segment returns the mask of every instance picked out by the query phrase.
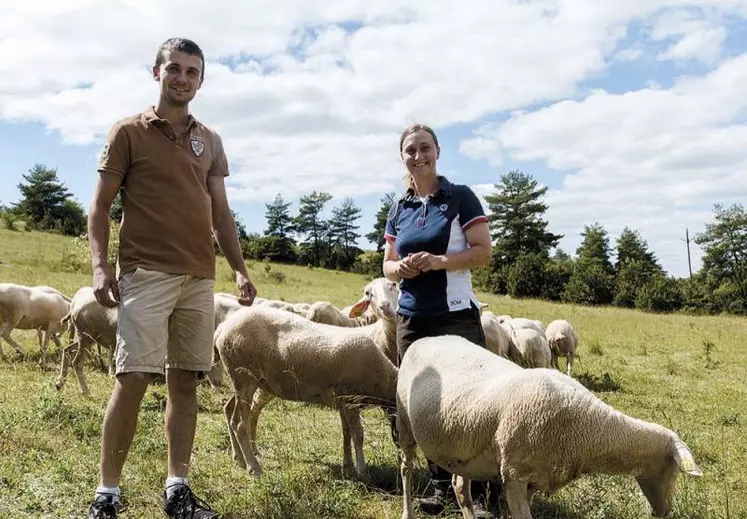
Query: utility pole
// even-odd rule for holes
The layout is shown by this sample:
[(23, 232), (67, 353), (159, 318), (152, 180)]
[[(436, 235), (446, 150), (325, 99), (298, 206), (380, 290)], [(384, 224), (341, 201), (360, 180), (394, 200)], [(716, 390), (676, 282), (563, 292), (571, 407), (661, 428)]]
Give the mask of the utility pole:
[(685, 239), (687, 246), (688, 267), (689, 271), (689, 276), (691, 280), (692, 277), (691, 261), (690, 250), (690, 246), (689, 231), (686, 227), (686, 235)]

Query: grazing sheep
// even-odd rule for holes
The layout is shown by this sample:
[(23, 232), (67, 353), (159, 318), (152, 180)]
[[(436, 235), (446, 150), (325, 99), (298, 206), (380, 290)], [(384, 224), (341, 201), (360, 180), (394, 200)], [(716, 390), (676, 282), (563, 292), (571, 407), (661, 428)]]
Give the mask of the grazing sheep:
[[(215, 330), (232, 313), (242, 307), (236, 295), (217, 291), (214, 295), (214, 316)], [(223, 369), (223, 365), (220, 359), (217, 348), (213, 347), (213, 361), (211, 370), (205, 375), (209, 383), (213, 389), (217, 389), (222, 385)], [(256, 300), (253, 304), (256, 304)]]
[(355, 305), (350, 305), (340, 310), (331, 303), (326, 301), (318, 301), (311, 305), (306, 314), (307, 319), (314, 322), (344, 327), (357, 327), (372, 324), (377, 320), (376, 314), (369, 309), (356, 316)]
[(300, 315), (305, 317), (307, 313), (308, 309), (307, 303), (290, 303), (285, 301), (275, 300), (265, 300), (260, 304), (267, 307), (281, 309), (295, 314)]
[(489, 311), (483, 311), (481, 315), (481, 321), (485, 336), (487, 348), (495, 354), (508, 358), (509, 356), (510, 338), (509, 333), (504, 327), (500, 325), (495, 315)]
[[(0, 339), (5, 339), (19, 354), (23, 353), (20, 345), (13, 340), (10, 335), (11, 331), (15, 329), (37, 330), (37, 335), (40, 331), (44, 331), (44, 338), (40, 346), (41, 355), (39, 363), (45, 365), (47, 349), (50, 337), (60, 349), (61, 346), (58, 336), (63, 329), (62, 320), (69, 310), (71, 300), (52, 287), (31, 287), (10, 283), (0, 283)], [(1, 340), (0, 341), (0, 358), (5, 358)]]
[(113, 357), (116, 346), (116, 333), (118, 309), (103, 306), (96, 300), (93, 287), (86, 286), (79, 289), (73, 297), (69, 313), (64, 319), (68, 326), (71, 342), (62, 351), (60, 374), (55, 385), (59, 391), (65, 384), (70, 363), (74, 366), (74, 371), (82, 395), (90, 395), (83, 368), (86, 356), (90, 353), (90, 346), (94, 343), (108, 350), (109, 368), (110, 376), (114, 373)]
[(539, 333), (534, 327), (520, 328), (513, 327), (513, 321), (501, 321), (499, 326), (505, 330), (509, 337), (509, 351), (507, 358), (520, 366), (528, 368), (543, 368), (550, 367), (552, 357), (550, 349), (544, 335)]
[[(113, 357), (116, 346), (117, 308), (103, 307), (95, 298), (92, 287), (82, 287), (74, 296), (69, 314), (64, 319), (69, 325), (71, 343), (63, 349), (62, 354), (60, 374), (56, 382), (57, 390), (63, 389), (71, 363), (74, 367), (75, 373), (82, 395), (90, 394), (83, 369), (86, 356), (89, 352), (92, 342), (109, 350), (109, 374), (114, 375)], [(240, 305), (237, 297), (231, 294), (218, 292), (214, 295), (215, 328)], [(213, 388), (220, 387), (222, 372), (222, 364), (214, 355), (214, 365), (210, 372), (206, 373), (206, 377)]]
[(499, 323), (509, 322), (514, 329), (533, 329), (540, 333), (546, 340), (546, 333), (541, 321), (518, 317), (513, 318), (509, 316), (498, 316)]
[(452, 483), (464, 518), (475, 518), (469, 485), (472, 479), (489, 480), (501, 478), (512, 519), (531, 519), (530, 502), (534, 491), (552, 493), (583, 474), (628, 474), (635, 477), (650, 505), (653, 517), (668, 515), (678, 471), (702, 476), (689, 449), (674, 432), (660, 425), (633, 418), (615, 410), (575, 380), (553, 369), (524, 369), (459, 337), (441, 336), (414, 341), (400, 363), (397, 391), (397, 423), (403, 456), (401, 467), (404, 490), (402, 519), (413, 518), (412, 488), (412, 467), (418, 445), (425, 456), (453, 473)]
[(567, 363), (567, 375), (572, 377), (572, 372), (575, 353), (578, 343), (578, 336), (574, 327), (567, 320), (554, 320), (548, 324), (546, 332), (547, 337), (552, 356), (551, 362), (554, 368), (559, 369), (558, 360), (558, 356), (565, 356)]
[(215, 343), (234, 392), (224, 408), (234, 459), (239, 465), (259, 477), (262, 471), (257, 459), (256, 434), (258, 418), (263, 407), (275, 397), (296, 401), (314, 403), (337, 409), (340, 414), (343, 432), (343, 471), (348, 474), (354, 471), (350, 446), (351, 434), (356, 456), (355, 473), (363, 480), (369, 479), (362, 448), (363, 440), (359, 405), (377, 405), (385, 408), (394, 406), (397, 370), (389, 355), (392, 351), (396, 356), (396, 335), (395, 312), (398, 293), (397, 285), (381, 277), (365, 286), (364, 295), (352, 311), (358, 313), (370, 306), (380, 316), (375, 324), (356, 328), (346, 328), (315, 322), (262, 305), (239, 310), (228, 317), (216, 330)]

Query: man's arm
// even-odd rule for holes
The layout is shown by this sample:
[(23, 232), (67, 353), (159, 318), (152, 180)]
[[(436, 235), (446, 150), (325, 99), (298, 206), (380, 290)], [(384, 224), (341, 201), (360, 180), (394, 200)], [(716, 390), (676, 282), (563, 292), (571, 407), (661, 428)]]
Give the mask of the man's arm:
[(244, 263), (234, 218), (231, 212), (228, 202), (225, 188), (224, 177), (219, 175), (210, 175), (207, 181), (207, 185), (212, 201), (212, 215), (213, 227), (217, 242), (232, 269), (236, 274), (236, 280), (240, 293), (239, 301), (243, 304), (252, 305), (257, 292), (250, 279)]
[(88, 222), (88, 235), (92, 261), (94, 293), (97, 300), (100, 304), (109, 307), (117, 306), (119, 299), (118, 287), (115, 274), (108, 263), (107, 254), (109, 241), (110, 219), (110, 210), (117, 193), (121, 185), (122, 177), (107, 174), (99, 177), (89, 209)]

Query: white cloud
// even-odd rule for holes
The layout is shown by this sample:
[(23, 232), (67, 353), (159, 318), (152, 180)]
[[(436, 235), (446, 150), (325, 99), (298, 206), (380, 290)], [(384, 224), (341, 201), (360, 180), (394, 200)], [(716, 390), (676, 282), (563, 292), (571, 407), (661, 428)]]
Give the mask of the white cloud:
[[(652, 39), (665, 48), (659, 59), (718, 61), (726, 33), (720, 22), (726, 15), (747, 14), (747, 0), (635, 0), (608, 2), (581, 0), (534, 0), (530, 2), (466, 0), (343, 0), (323, 2), (300, 0), (256, 0), (249, 2), (184, 0), (99, 2), (93, 0), (0, 2), (0, 121), (39, 122), (74, 146), (101, 142), (114, 120), (136, 113), (155, 101), (158, 89), (149, 75), (157, 46), (169, 35), (187, 35), (201, 44), (208, 58), (206, 83), (193, 104), (193, 114), (221, 132), (233, 168), (229, 183), (232, 200), (269, 200), (280, 190), (288, 199), (310, 189), (327, 190), (337, 197), (381, 193), (401, 188), (402, 166), (397, 160), (397, 138), (402, 127), (416, 119), (440, 129), (458, 124), (486, 123), (475, 137), (460, 143), (459, 152), (468, 158), (485, 158), (493, 168), (503, 166), (507, 152), (513, 160), (546, 160), (552, 168), (577, 170), (554, 200), (555, 222), (578, 229), (580, 202), (565, 202), (569, 194), (593, 186), (602, 201), (646, 178), (656, 167), (684, 179), (682, 183), (651, 179), (643, 183), (654, 191), (667, 185), (670, 206), (703, 221), (691, 206), (719, 193), (719, 184), (697, 185), (703, 172), (716, 173), (736, 164), (743, 136), (728, 124), (737, 107), (743, 106), (740, 73), (721, 67), (721, 78), (682, 80), (673, 90), (645, 89), (619, 97), (596, 91), (579, 103), (584, 79), (603, 77), (613, 61), (633, 62), (653, 52), (646, 42), (626, 42), (633, 22), (649, 23)], [(641, 204), (651, 204), (650, 218), (658, 218), (668, 210), (643, 197)], [(517, 111), (503, 127), (490, 124), (500, 113)], [(550, 110), (522, 112), (552, 102)], [(613, 180), (598, 171), (614, 171), (621, 179)], [(720, 97), (707, 90), (717, 84)], [(600, 205), (600, 214), (610, 214), (606, 205)], [(596, 213), (586, 205), (585, 217)], [(645, 211), (629, 206), (634, 215)]]
[[(518, 160), (544, 160), (551, 169), (575, 171), (565, 177), (561, 187), (547, 192), (548, 216), (554, 231), (567, 234), (561, 245), (572, 252), (581, 240), (578, 234), (584, 224), (600, 221), (614, 237), (627, 225), (638, 228), (673, 274), (686, 275), (681, 239), (687, 226), (692, 233), (703, 230), (704, 222), (712, 220), (712, 205), (747, 199), (747, 178), (743, 173), (747, 165), (747, 125), (736, 122), (747, 108), (747, 101), (737, 87), (747, 81), (747, 58), (746, 54), (721, 64), (718, 69), (704, 77), (683, 78), (668, 90), (643, 89), (619, 95), (598, 91), (579, 101), (563, 101), (540, 110), (515, 115), (503, 125), (482, 129), (479, 138), (482, 142), (488, 132), (511, 159)], [(695, 262), (700, 259), (698, 247), (693, 250)]]
[(706, 64), (711, 64), (717, 61), (720, 56), (723, 44), (728, 33), (714, 14), (704, 19), (699, 13), (687, 10), (667, 11), (658, 18), (652, 29), (651, 35), (654, 40), (659, 41), (675, 38), (680, 38), (656, 57), (660, 60), (696, 60)]

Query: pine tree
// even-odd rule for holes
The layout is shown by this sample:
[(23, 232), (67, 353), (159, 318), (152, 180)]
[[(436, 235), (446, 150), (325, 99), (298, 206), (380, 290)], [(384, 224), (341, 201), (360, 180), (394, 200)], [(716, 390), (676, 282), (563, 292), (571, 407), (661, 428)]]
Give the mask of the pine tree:
[(23, 175), (25, 182), (19, 183), (18, 187), (22, 195), (22, 200), (15, 205), (15, 211), (25, 219), (28, 227), (49, 230), (54, 229), (57, 223), (67, 211), (64, 208), (66, 199), (71, 198), (71, 194), (57, 176), (57, 170), (48, 168), (41, 164), (35, 164), (28, 174)]
[(275, 236), (281, 238), (287, 238), (290, 233), (294, 232), (293, 220), (290, 214), (289, 209), (292, 203), (284, 201), (283, 197), (278, 193), (272, 203), (265, 204), (266, 210), (266, 218), (268, 226), (264, 233), (267, 236)]
[(329, 193), (313, 191), (311, 194), (301, 197), (299, 207), (299, 213), (294, 219), (295, 232), (301, 236), (306, 238), (306, 244), (312, 246), (312, 263), (318, 266), (321, 259), (320, 249), (324, 239), (327, 235), (328, 226), (326, 221), (320, 217), (326, 203), (333, 198)]
[(611, 253), (608, 234), (605, 228), (600, 224), (596, 222), (590, 225), (585, 225), (584, 230), (581, 234), (583, 238), (582, 242), (576, 250), (579, 264), (592, 264), (598, 266), (607, 274), (613, 274), (614, 270), (610, 258)]
[(353, 246), (361, 235), (356, 232), (360, 226), (354, 223), (361, 217), (362, 211), (359, 207), (357, 207), (351, 198), (345, 198), (340, 205), (332, 209), (332, 216), (329, 222), (328, 234), (331, 240), (342, 247), (346, 255), (348, 254), (352, 244)]
[(395, 192), (385, 194), (385, 195), (381, 200), (381, 205), (376, 215), (376, 220), (373, 229), (370, 233), (366, 234), (366, 238), (371, 242), (376, 244), (376, 251), (379, 253), (383, 252), (385, 243), (384, 235), (386, 228), (386, 223), (391, 206), (395, 201)]
[(714, 222), (706, 224), (706, 230), (696, 236), (695, 242), (703, 248), (704, 252), (702, 272), (709, 285), (731, 300), (720, 305), (734, 311), (747, 312), (747, 212), (741, 204), (734, 204), (727, 208), (717, 203), (714, 207)]
[(626, 226), (621, 233), (617, 240), (617, 255), (614, 270), (618, 273), (622, 266), (626, 263), (634, 260), (640, 262), (639, 265), (644, 267), (647, 274), (652, 274), (656, 273), (663, 274), (664, 272), (653, 252), (649, 250), (647, 242), (643, 239), (638, 231), (634, 231)]
[(491, 212), (489, 218), (492, 237), (494, 241), (494, 270), (501, 265), (511, 265), (523, 254), (537, 254), (545, 258), (549, 256), (549, 250), (557, 245), (563, 235), (557, 235), (547, 231), (548, 222), (542, 218), (548, 207), (542, 200), (548, 189), (547, 187), (538, 187), (537, 181), (527, 174), (517, 171), (512, 171), (500, 177), (500, 183), (495, 185), (494, 193), (485, 197)]

